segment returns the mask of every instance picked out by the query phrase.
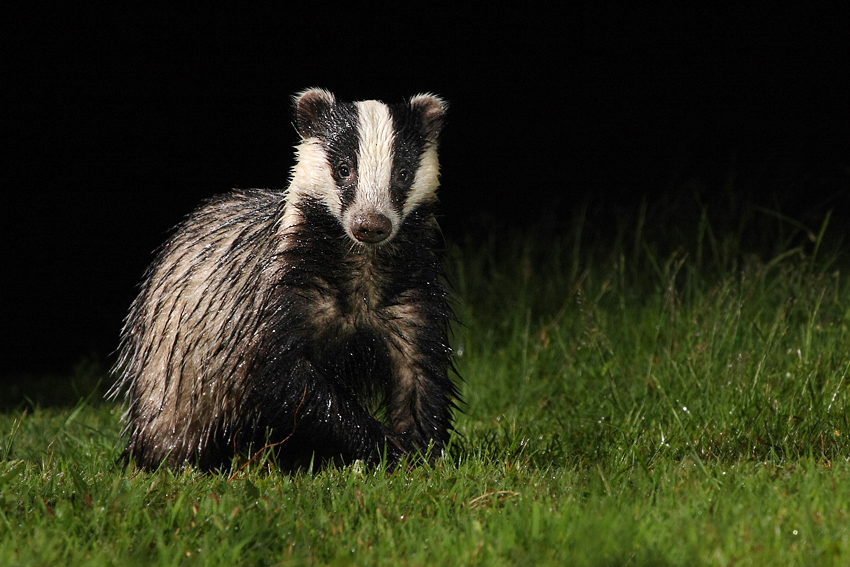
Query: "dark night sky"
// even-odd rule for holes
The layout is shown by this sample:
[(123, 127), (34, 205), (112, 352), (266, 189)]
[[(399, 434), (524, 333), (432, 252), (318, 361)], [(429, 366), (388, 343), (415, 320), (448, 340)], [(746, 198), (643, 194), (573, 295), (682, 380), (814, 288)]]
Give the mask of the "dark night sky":
[(483, 222), (493, 226), (532, 226), (547, 212), (556, 223), (587, 198), (621, 207), (674, 190), (694, 175), (716, 188), (734, 153), (742, 192), (770, 204), (779, 200), (796, 211), (848, 202), (833, 183), (805, 185), (804, 194), (790, 194), (757, 172), (790, 168), (806, 179), (843, 177), (846, 193), (848, 169), (848, 65), (839, 18), (805, 13), (695, 13), (601, 12), (452, 14), (429, 11), (353, 20), (343, 13), (179, 13), (87, 12), (68, 7), (66, 13), (23, 14), (4, 23), (2, 70), (4, 237), (0, 376), (67, 371), (85, 354), (105, 359), (116, 344), (120, 325), (145, 266), (171, 227), (204, 198), (234, 187), (285, 187), (296, 139), (290, 123), (289, 96), (309, 86), (323, 86), (347, 101), (374, 97), (392, 102), (422, 91), (438, 92), (450, 102), (450, 120), (442, 143), (444, 226), (451, 236)]

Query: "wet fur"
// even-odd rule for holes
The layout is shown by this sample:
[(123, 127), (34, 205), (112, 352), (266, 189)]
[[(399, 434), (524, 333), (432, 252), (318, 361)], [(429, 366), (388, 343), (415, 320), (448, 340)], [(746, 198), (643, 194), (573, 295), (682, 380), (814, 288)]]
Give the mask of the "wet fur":
[[(434, 217), (436, 184), (429, 193), (414, 185), (417, 203), (401, 203), (396, 216), (402, 219), (390, 240), (374, 247), (355, 242), (327, 200), (332, 197), (297, 187), (300, 161), (289, 191), (249, 190), (235, 192), (209, 200), (180, 226), (150, 267), (123, 329), (118, 383), (112, 394), (127, 389), (127, 455), (143, 468), (196, 464), (205, 470), (226, 468), (235, 454), (249, 454), (269, 443), (276, 444), (278, 461), (284, 469), (295, 469), (316, 461), (379, 461), (384, 454), (392, 464), (409, 452), (438, 456), (448, 440), (457, 389), (450, 377), (451, 355), (447, 334), (452, 315), (442, 280), (442, 240)], [(421, 112), (424, 133), (434, 135), (420, 150), (423, 156), (436, 142), (436, 129), (428, 127), (428, 112)], [(317, 139), (301, 117), (302, 152)]]

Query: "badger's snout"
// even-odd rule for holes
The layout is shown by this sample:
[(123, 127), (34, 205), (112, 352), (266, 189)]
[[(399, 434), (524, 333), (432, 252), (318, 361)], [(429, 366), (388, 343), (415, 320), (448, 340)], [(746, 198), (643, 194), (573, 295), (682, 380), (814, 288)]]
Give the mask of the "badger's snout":
[(352, 220), (351, 229), (353, 235), (358, 241), (370, 244), (377, 244), (387, 239), (390, 235), (392, 231), (392, 221), (386, 216), (377, 212), (368, 212), (364, 213), (357, 213)]

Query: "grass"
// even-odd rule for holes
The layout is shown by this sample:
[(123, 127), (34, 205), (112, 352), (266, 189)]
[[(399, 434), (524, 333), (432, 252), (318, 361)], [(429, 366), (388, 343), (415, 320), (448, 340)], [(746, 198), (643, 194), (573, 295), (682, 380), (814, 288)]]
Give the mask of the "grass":
[[(270, 462), (230, 476), (166, 471), (142, 473), (114, 466), (120, 447), (120, 407), (99, 401), (98, 388), (72, 408), (25, 402), (0, 414), (0, 565), (191, 565), (850, 565), (850, 287), (839, 234), (833, 234), (828, 214), (812, 229), (774, 212), (763, 214), (751, 208), (727, 229), (699, 205), (680, 222), (660, 221), (644, 206), (632, 222), (620, 219), (612, 232), (587, 208), (576, 213), (569, 235), (493, 234), (453, 247), (450, 265), (459, 295), (454, 342), (465, 402), (454, 450), (434, 467), (386, 472), (356, 465), (289, 477), (270, 471)], [(104, 374), (93, 365), (80, 366), (74, 384), (95, 384)]]

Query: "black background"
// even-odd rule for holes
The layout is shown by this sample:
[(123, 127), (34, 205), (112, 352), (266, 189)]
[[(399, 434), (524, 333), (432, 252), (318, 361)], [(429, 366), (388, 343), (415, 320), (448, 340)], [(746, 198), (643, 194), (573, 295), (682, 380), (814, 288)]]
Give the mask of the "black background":
[(837, 16), (799, 11), (711, 11), (581, 10), (508, 12), (429, 5), (388, 13), (376, 7), (352, 13), (309, 8), (263, 13), (245, 10), (149, 13), (77, 9), (8, 15), (3, 33), (2, 269), (2, 377), (67, 371), (85, 355), (109, 363), (123, 318), (152, 253), (176, 223), (204, 198), (234, 187), (286, 187), (296, 139), (290, 121), (290, 95), (313, 85), (328, 88), (343, 100), (381, 99), (392, 103), (420, 92), (436, 92), (450, 102), (450, 116), (441, 148), (443, 225), (448, 235), (507, 228), (565, 230), (573, 209), (590, 200), (598, 210), (628, 210), (643, 198), (654, 204), (696, 187), (702, 200), (722, 208), (732, 198), (723, 181), (735, 172), (734, 199), (760, 203), (805, 221), (835, 207), (834, 226), (846, 222), (848, 181), (848, 49), (841, 44), (846, 30)]

